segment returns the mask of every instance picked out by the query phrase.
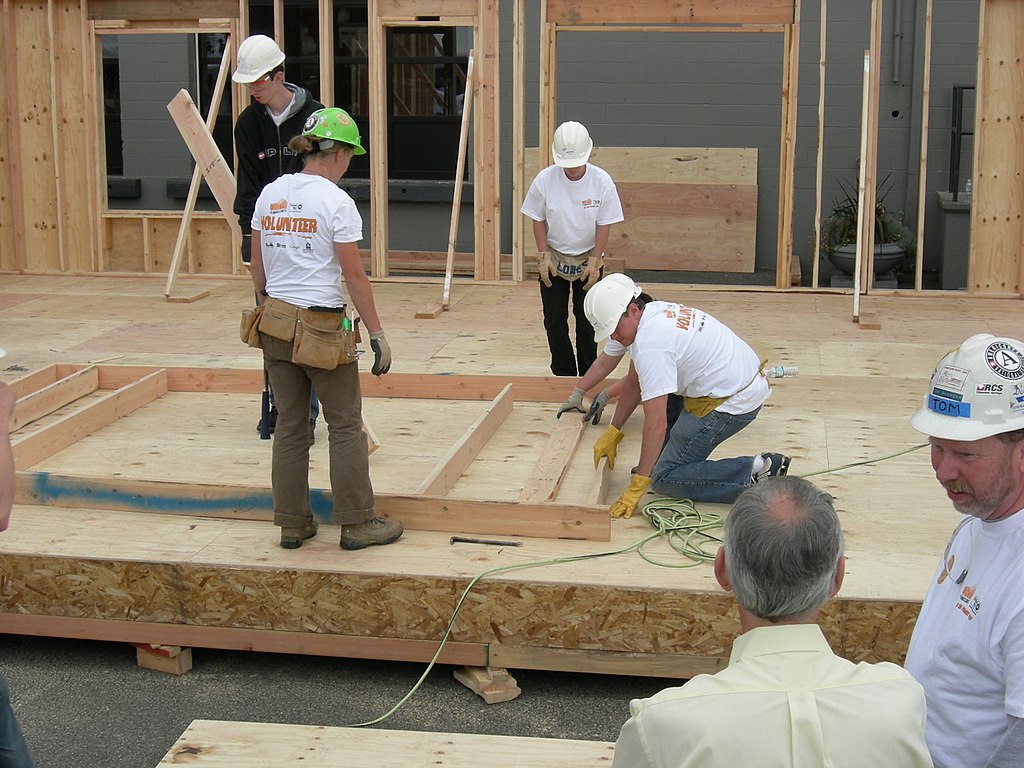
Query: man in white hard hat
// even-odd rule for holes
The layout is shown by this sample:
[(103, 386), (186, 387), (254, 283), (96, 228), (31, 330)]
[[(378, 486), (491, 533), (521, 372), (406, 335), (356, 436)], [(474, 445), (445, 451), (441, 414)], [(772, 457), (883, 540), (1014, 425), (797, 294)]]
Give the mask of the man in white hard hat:
[(818, 612), (841, 588), (845, 567), (843, 535), (831, 496), (802, 478), (776, 477), (743, 492), (726, 518), (723, 541), (713, 567), (718, 583), (736, 597), (742, 634), (734, 641), (728, 667), (715, 674), (697, 676), (682, 686), (665, 689), (650, 698), (633, 700), (615, 747), (612, 768), (711, 768), (817, 766), (836, 768), (927, 768), (932, 765), (924, 739), (925, 703), (922, 687), (903, 669), (893, 663), (854, 663), (834, 654), (817, 623)]
[[(571, 120), (559, 125), (555, 132), (551, 150), (554, 164), (543, 169), (533, 181), (524, 200), (521, 212), (531, 219), (538, 255), (537, 265), (545, 328), (551, 359), (550, 369), (555, 376), (583, 376), (597, 357), (597, 344), (584, 312), (584, 295), (601, 277), (605, 250), (612, 224), (623, 221), (622, 207), (613, 181), (606, 171), (588, 162), (594, 144), (585, 126)], [(571, 302), (575, 319), (575, 354), (569, 334), (569, 306)]]
[(731, 503), (754, 481), (786, 473), (791, 460), (783, 454), (767, 452), (754, 456), (707, 460), (715, 447), (753, 422), (771, 392), (756, 352), (725, 325), (705, 311), (675, 303), (652, 300), (629, 276), (616, 273), (605, 276), (586, 294), (585, 309), (598, 341), (609, 340), (588, 373), (580, 379), (557, 415), (573, 410), (584, 412), (583, 397), (613, 371), (628, 350), (631, 360), (611, 422), (594, 446), (595, 468), (602, 456), (607, 456), (609, 468), (613, 468), (617, 445), (623, 438), (622, 427), (638, 405), (642, 403), (644, 419), (640, 457), (629, 486), (609, 510), (613, 517), (630, 517), (648, 486), (659, 494), (698, 501)]
[[(14, 499), (15, 467), (9, 432), (9, 426), (16, 403), (16, 398), (11, 388), (4, 382), (0, 382), (0, 531), (4, 531), (8, 528)], [(10, 702), (8, 687), (4, 678), (0, 675), (0, 766), (14, 768), (32, 768), (33, 763)], [(6, 356), (4, 350), (0, 348), (0, 358)]]
[(911, 426), (929, 436), (933, 472), (962, 518), (952, 534), (926, 596), (912, 636), (905, 666), (925, 688), (928, 713), (926, 736), (936, 766), (940, 768), (1007, 767), (1024, 765), (1024, 492), (1024, 341), (984, 333), (972, 336), (941, 359), (933, 373), (921, 408), (912, 416)]
[[(301, 160), (287, 147), (290, 139), (300, 134), (309, 115), (324, 106), (306, 89), (285, 81), (284, 66), (285, 54), (271, 37), (258, 34), (246, 38), (239, 46), (236, 69), (232, 76), (233, 81), (245, 85), (251, 94), (250, 104), (240, 114), (234, 130), (235, 151), (238, 159), (237, 188), (233, 209), (238, 218), (242, 234), (241, 259), (247, 266), (251, 260), (251, 222), (256, 200), (266, 184), (285, 174), (297, 173), (302, 170)], [(269, 435), (275, 431), (277, 412), (272, 402), (266, 426), (261, 418), (257, 428), (261, 435)], [(311, 395), (310, 426), (310, 441), (314, 439), (316, 418), (320, 412), (315, 390)]]

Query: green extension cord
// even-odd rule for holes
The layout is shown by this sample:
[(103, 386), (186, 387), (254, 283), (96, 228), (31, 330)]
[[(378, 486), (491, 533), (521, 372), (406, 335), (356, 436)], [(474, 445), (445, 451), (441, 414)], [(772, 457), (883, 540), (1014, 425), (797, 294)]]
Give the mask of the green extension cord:
[[(655, 498), (643, 506), (641, 513), (651, 524), (655, 530), (635, 543), (617, 550), (574, 556), (533, 561), (496, 567), (482, 572), (473, 578), (462, 592), (435, 652), (421, 676), (408, 692), (387, 712), (372, 720), (351, 724), (346, 727), (364, 727), (379, 724), (394, 714), (412, 698), (435, 665), (469, 594), (480, 580), (495, 574), (549, 565), (573, 562), (622, 554), (635, 550), (645, 561), (661, 567), (686, 568), (713, 561), (721, 539), (709, 532), (722, 527), (723, 515), (716, 513), (700, 512), (690, 499)], [(680, 563), (668, 563), (656, 560), (643, 550), (650, 541), (664, 537), (671, 548), (687, 560)], [(927, 447), (927, 442), (884, 457), (857, 462), (802, 475), (806, 478), (888, 460)]]

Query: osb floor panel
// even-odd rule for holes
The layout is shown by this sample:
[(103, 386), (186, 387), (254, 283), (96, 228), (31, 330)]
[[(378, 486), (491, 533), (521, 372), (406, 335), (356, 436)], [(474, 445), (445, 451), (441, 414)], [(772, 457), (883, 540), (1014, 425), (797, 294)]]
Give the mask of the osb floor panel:
[[(816, 474), (834, 466), (884, 457), (924, 442), (908, 425), (934, 363), (948, 348), (974, 332), (1019, 335), (1024, 305), (1008, 300), (899, 296), (863, 297), (860, 310), (881, 320), (881, 330), (863, 330), (851, 321), (852, 297), (834, 294), (731, 292), (648, 285), (654, 296), (685, 301), (716, 314), (774, 364), (797, 365), (800, 376), (780, 381), (757, 422), (721, 447), (721, 456), (777, 449), (794, 456), (793, 472), (807, 474), (836, 497), (847, 538), (847, 581), (825, 620), (832, 642), (854, 657), (900, 658), (917, 608), (955, 517), (930, 471), (926, 449), (834, 474)], [(438, 638), (466, 581), (487, 568), (560, 556), (609, 551), (630, 545), (651, 531), (642, 519), (613, 522), (611, 543), (525, 539), (522, 548), (450, 545), (447, 534), (411, 530), (394, 546), (352, 554), (337, 548), (337, 529), (329, 526), (297, 552), (276, 547), (276, 530), (264, 523), (18, 505), (9, 531), (0, 536), (0, 596), (5, 611), (424, 639)], [(630, 554), (504, 573), (481, 582), (455, 628), (452, 639), (522, 646), (724, 656), (735, 631), (734, 611), (707, 567), (661, 568)], [(160, 282), (149, 279), (3, 276), (0, 280), (0, 345), (8, 350), (0, 376), (5, 382), (53, 362), (259, 369), (260, 355), (237, 341), (238, 312), (251, 301), (251, 285), (243, 279), (203, 285), (212, 295), (191, 304), (167, 303)], [(270, 442), (257, 439), (258, 395), (171, 393), (31, 468), (39, 472), (187, 482), (269, 485)], [(395, 372), (547, 376), (547, 354), (535, 285), (453, 285), (451, 310), (432, 320), (416, 320), (413, 313), (440, 300), (439, 284), (377, 283), (373, 290), (394, 352)], [(382, 444), (370, 459), (374, 484), (379, 492), (409, 494), (487, 405), (481, 401), (365, 399), (365, 414)], [(452, 497), (514, 501), (551, 431), (553, 407), (519, 402), (508, 420), (450, 492)], [(562, 486), (558, 501), (582, 499), (593, 482), (592, 446), (602, 429), (589, 428)], [(608, 488), (612, 500), (623, 489), (638, 452), (642, 417), (637, 413), (629, 423)], [(326, 431), (321, 424), (309, 474), (314, 486), (327, 487)], [(654, 542), (650, 552), (673, 561), (663, 542)]]

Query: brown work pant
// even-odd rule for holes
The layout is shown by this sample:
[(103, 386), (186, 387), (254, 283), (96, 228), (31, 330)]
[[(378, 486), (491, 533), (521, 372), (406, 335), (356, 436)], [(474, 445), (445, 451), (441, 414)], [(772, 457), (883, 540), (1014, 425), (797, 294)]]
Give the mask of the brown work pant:
[(311, 385), (319, 395), (322, 413), (328, 425), (330, 476), (333, 501), (332, 523), (344, 525), (361, 523), (373, 518), (374, 498), (369, 472), (367, 439), (362, 430), (361, 398), (357, 363), (341, 365), (330, 371), (291, 363), (293, 344), (260, 333), (264, 362), (274, 392), (278, 414), (273, 440), (272, 487), (275, 526), (300, 527), (311, 517), (308, 476), (309, 464), (309, 406)]

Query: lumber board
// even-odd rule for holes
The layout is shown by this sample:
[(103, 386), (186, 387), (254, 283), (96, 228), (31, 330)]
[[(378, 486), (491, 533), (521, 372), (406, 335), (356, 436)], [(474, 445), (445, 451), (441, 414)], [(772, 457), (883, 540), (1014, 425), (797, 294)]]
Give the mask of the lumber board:
[(539, 458), (526, 484), (520, 497), (521, 502), (551, 501), (555, 498), (587, 425), (582, 419), (568, 418), (559, 420)]
[(514, 404), (512, 384), (507, 384), (479, 417), (450, 449), (418, 487), (417, 493), (422, 495), (445, 496), (498, 428), (511, 412)]
[(170, 114), (208, 184), (224, 217), (228, 223), (235, 241), (241, 241), (241, 231), (233, 209), (236, 188), (233, 173), (206, 127), (205, 123), (187, 91), (182, 89), (166, 107)]
[[(437, 641), (384, 637), (371, 637), (305, 632), (284, 632), (268, 630), (196, 625), (13, 613), (6, 613), (3, 617), (5, 631), (14, 634), (133, 643), (164, 644), (233, 650), (310, 655), (344, 658), (373, 659), (427, 663), (433, 658), (438, 649)], [(440, 652), (436, 662), (443, 664), (483, 665), (487, 663), (487, 645), (448, 640)]]
[(238, 18), (240, 5), (232, 0), (188, 0), (184, 2), (180, 0), (91, 0), (88, 4), (88, 19), (96, 21), (108, 20), (145, 21), (178, 20), (185, 18), (200, 19), (223, 18)]
[(12, 444), (16, 468), (25, 469), (150, 402), (167, 392), (166, 373), (157, 370), (104, 396), (85, 407), (25, 436), (13, 439)]
[(429, 763), (440, 768), (476, 768), (482, 764), (495, 768), (590, 768), (611, 762), (614, 743), (542, 738), (335, 727), (193, 720), (157, 767), (186, 764), (204, 768), (247, 768), (256, 764), (272, 768), (300, 763), (308, 768), (335, 768), (339, 763), (339, 755), (345, 755), (345, 764), (354, 768), (402, 768)]
[(98, 390), (99, 374), (94, 366), (90, 366), (67, 376), (38, 390), (19, 398), (9, 427), (12, 433), (43, 416), (48, 415), (84, 396)]
[[(167, 481), (114, 479), (98, 477), (65, 476), (51, 473), (18, 471), (16, 478), (15, 503), (68, 507), (268, 521), (273, 519), (271, 490), (265, 487), (216, 485)], [(605, 508), (565, 504), (513, 503), (377, 493), (375, 497), (375, 511), (378, 515), (400, 519), (407, 529), (462, 533), (610, 541), (610, 523)], [(330, 489), (310, 488), (312, 514), (322, 523), (330, 523), (332, 501)]]
[(600, 26), (610, 24), (791, 24), (794, 20), (794, 0), (732, 0), (725, 2), (718, 0), (690, 0), (686, 2), (667, 3), (662, 0), (636, 0), (625, 4), (611, 0), (597, 0), (584, 4), (568, 0), (546, 0), (547, 21), (554, 24)]

